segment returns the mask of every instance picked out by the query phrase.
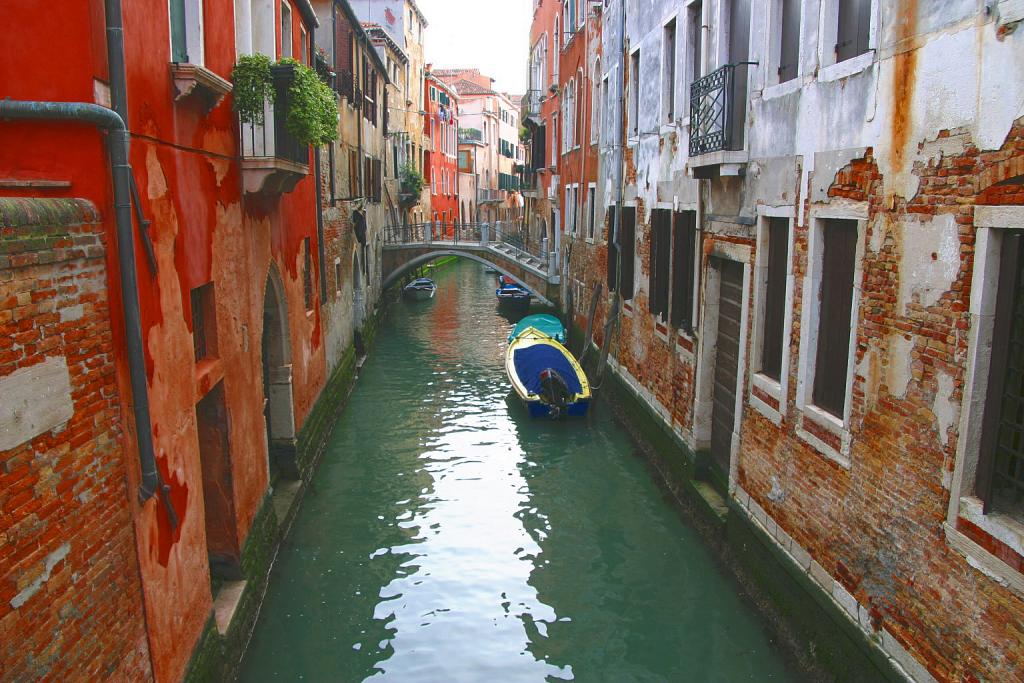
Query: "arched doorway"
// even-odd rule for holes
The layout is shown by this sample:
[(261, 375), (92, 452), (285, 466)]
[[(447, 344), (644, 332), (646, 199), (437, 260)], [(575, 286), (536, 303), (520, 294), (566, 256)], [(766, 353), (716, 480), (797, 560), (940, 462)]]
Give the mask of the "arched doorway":
[(262, 366), (264, 397), (264, 412), (268, 449), (268, 469), (271, 482), (281, 474), (298, 476), (294, 469), (294, 456), (278, 457), (285, 454), (294, 454), (295, 424), (292, 385), (292, 369), (287, 308), (283, 285), (276, 266), (271, 265), (265, 287), (263, 314), (262, 349)]

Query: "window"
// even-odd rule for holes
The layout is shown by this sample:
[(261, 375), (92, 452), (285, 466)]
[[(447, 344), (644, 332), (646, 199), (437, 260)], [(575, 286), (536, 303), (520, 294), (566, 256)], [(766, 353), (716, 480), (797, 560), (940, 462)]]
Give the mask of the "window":
[(282, 3), (281, 8), (281, 54), (282, 58), (287, 58), (292, 57), (293, 49), (292, 41), (293, 37), (292, 20), (291, 9), (287, 3)]
[(820, 302), (813, 388), (813, 404), (842, 420), (845, 412), (848, 361), (850, 350), (855, 263), (858, 232), (857, 221), (844, 219), (824, 219), (822, 227), (822, 241)]
[(216, 314), (213, 283), (211, 282), (191, 290), (190, 296), (192, 328), (195, 360), (197, 361), (217, 356)]
[(552, 153), (551, 165), (553, 168), (557, 168), (558, 162), (558, 152), (556, 143), (558, 131), (558, 114), (554, 113), (552, 116), (552, 131), (553, 139), (551, 147)]
[(996, 287), (995, 311), (988, 382), (983, 416), (979, 463), (976, 484), (976, 494), (983, 500), (985, 513), (993, 510), (1006, 513), (1019, 519), (1024, 519), (1024, 272), (1024, 231), (1007, 231), (1003, 237), (999, 257), (999, 274)]
[[(701, 0), (697, 0), (687, 8), (687, 37), (688, 45), (686, 67), (686, 81), (688, 85), (702, 76), (702, 24), (703, 20)], [(689, 87), (685, 91), (689, 93)]]
[(591, 105), (592, 106), (590, 128), (590, 140), (591, 144), (598, 144), (600, 132), (603, 126), (603, 114), (602, 105), (604, 97), (603, 90), (606, 81), (602, 81), (601, 76), (601, 63), (599, 58), (594, 68), (592, 80), (593, 88), (591, 95), (592, 100)]
[(786, 286), (788, 265), (789, 235), (789, 219), (780, 217), (770, 217), (766, 223), (767, 236), (759, 247), (767, 249), (767, 258), (762, 262), (766, 264), (763, 282), (764, 310), (759, 372), (777, 382), (781, 382), (782, 357), (784, 348), (784, 320), (786, 304)]
[(558, 14), (556, 14), (554, 20), (554, 27), (553, 34), (555, 43), (556, 53), (555, 59), (553, 59), (553, 82), (557, 84), (559, 71), (559, 59), (556, 51), (561, 50), (563, 42), (560, 26), (560, 19)]
[(640, 51), (638, 50), (630, 56), (629, 85), (629, 117), (631, 134), (635, 136), (639, 134), (639, 109), (640, 87)]
[(171, 44), (171, 61), (177, 63), (191, 63), (200, 65), (204, 64), (204, 4), (203, 0), (170, 0), (169, 9)]
[(869, 39), (871, 0), (837, 0), (837, 21), (835, 49), (835, 62), (841, 62), (867, 52), (869, 48)]
[(360, 169), (358, 154), (356, 150), (351, 150), (349, 156), (349, 191), (350, 197), (355, 198), (361, 196)]
[(663, 83), (662, 90), (665, 100), (664, 104), (665, 120), (670, 123), (675, 120), (676, 80), (676, 22), (674, 18), (665, 26), (663, 42), (664, 51), (663, 60)]
[(304, 255), (303, 278), (304, 303), (307, 311), (313, 310), (314, 293), (312, 266), (311, 238), (306, 236), (303, 241)]
[(607, 281), (608, 291), (611, 292), (616, 290), (618, 280), (617, 275), (618, 249), (616, 246), (614, 238), (614, 227), (616, 219), (616, 207), (609, 206), (606, 211), (605, 222), (605, 238), (607, 245)]
[(670, 323), (672, 327), (692, 332), (694, 320), (693, 312), (694, 308), (697, 248), (696, 211), (676, 211), (673, 215), (672, 293)]
[(669, 275), (671, 251), (671, 230), (672, 212), (667, 209), (654, 209), (651, 213), (651, 245), (649, 255), (649, 308), (652, 315), (665, 319), (668, 315), (669, 299)]
[(341, 259), (336, 256), (334, 263), (334, 271), (335, 281), (336, 297), (340, 297), (341, 293), (342, 275)]
[(611, 135), (608, 131), (615, 119), (615, 110), (613, 107), (613, 94), (609, 86), (609, 77), (606, 76), (603, 80), (602, 85), (602, 90), (603, 104), (601, 114), (601, 129), (602, 133), (606, 138), (611, 139)]
[(300, 53), (298, 59), (304, 64), (308, 64), (308, 37), (306, 29), (300, 26)]
[(595, 236), (596, 198), (596, 188), (594, 184), (590, 184), (587, 190), (587, 239), (592, 241)]
[(622, 207), (621, 213), (622, 217), (622, 224), (619, 233), (619, 250), (621, 265), (621, 278), (619, 282), (619, 292), (624, 300), (631, 300), (634, 295), (634, 269), (635, 247), (635, 227), (636, 207)]
[(800, 30), (800, 19), (801, 4), (800, 0), (779, 0), (780, 5), (778, 9), (779, 14), (778, 23), (781, 30), (774, 32), (779, 41), (778, 50), (779, 51), (777, 73), (779, 83), (787, 82), (797, 77), (799, 64)]

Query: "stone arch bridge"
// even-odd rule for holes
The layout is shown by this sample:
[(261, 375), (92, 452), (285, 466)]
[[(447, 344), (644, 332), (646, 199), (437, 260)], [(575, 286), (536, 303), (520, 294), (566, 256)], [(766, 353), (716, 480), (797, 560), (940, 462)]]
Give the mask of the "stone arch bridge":
[(535, 298), (548, 305), (556, 306), (559, 300), (559, 278), (556, 253), (548, 250), (546, 241), (534, 244), (525, 238), (523, 233), (502, 222), (492, 223), (436, 223), (392, 226), (385, 229), (383, 251), (383, 288), (387, 289), (416, 267), (442, 256), (452, 255), (476, 261), (491, 267), (529, 289)]

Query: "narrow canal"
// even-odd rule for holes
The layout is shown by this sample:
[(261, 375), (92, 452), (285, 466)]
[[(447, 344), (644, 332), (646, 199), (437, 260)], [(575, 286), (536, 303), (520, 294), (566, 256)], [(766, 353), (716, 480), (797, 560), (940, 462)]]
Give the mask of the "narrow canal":
[(784, 681), (796, 679), (731, 581), (720, 574), (709, 552), (661, 493), (629, 439), (602, 404), (588, 421), (556, 422), (530, 420), (511, 394), (503, 369), (505, 338), (513, 321), (496, 311), (493, 278), (476, 263), (461, 262), (437, 274), (438, 290), (433, 301), (397, 303), (381, 328), (354, 394), (337, 427), (274, 570), (269, 591), (241, 673), (241, 681), (359, 681), (373, 677), (399, 681)]

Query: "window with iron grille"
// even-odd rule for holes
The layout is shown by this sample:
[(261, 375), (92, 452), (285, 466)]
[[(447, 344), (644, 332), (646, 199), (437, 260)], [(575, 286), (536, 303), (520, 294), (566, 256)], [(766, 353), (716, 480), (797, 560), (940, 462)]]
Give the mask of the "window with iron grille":
[(651, 216), (651, 246), (649, 256), (649, 310), (654, 316), (664, 318), (668, 316), (669, 294), (669, 277), (671, 258), (671, 229), (672, 211), (667, 209), (653, 209)]
[(1002, 239), (988, 386), (983, 414), (981, 447), (977, 477), (977, 492), (984, 502), (986, 512), (994, 510), (1024, 519), (1024, 272), (1024, 231), (1007, 231)]
[(310, 312), (313, 308), (313, 299), (314, 295), (312, 265), (311, 238), (307, 237), (303, 239), (304, 258), (303, 275), (304, 297), (305, 309)]
[(216, 318), (213, 282), (199, 286), (191, 290), (190, 295), (192, 327), (195, 361), (217, 356)]

